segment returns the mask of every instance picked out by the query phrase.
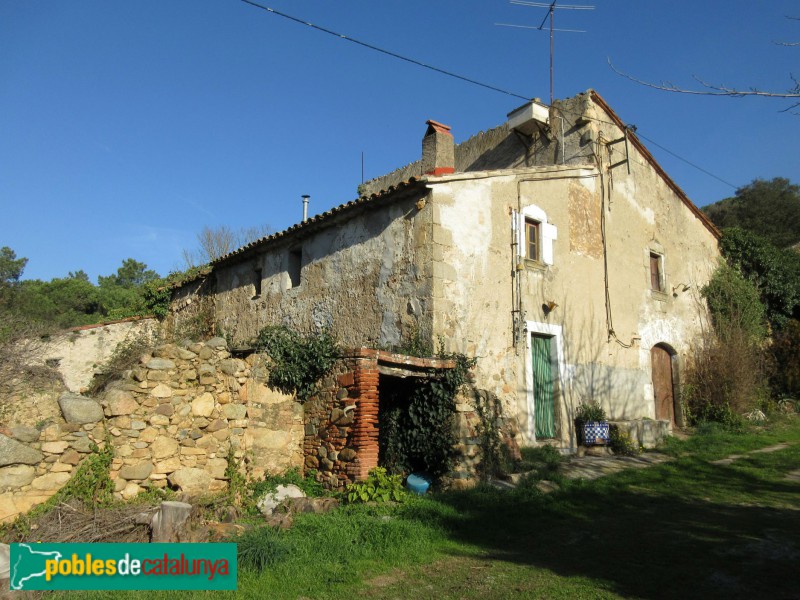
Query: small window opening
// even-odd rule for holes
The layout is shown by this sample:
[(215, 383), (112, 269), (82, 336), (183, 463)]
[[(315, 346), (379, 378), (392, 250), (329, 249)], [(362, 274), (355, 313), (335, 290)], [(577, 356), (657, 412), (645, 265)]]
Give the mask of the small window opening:
[(255, 268), (253, 274), (254, 296), (252, 297), (256, 298), (260, 297), (262, 292), (262, 276), (263, 272), (261, 268)]
[(301, 281), (302, 259), (302, 250), (300, 249), (289, 250), (288, 263), (288, 272), (290, 283), (290, 287), (293, 288), (299, 286)]
[(650, 252), (650, 280), (652, 290), (662, 292), (664, 291), (662, 272), (662, 255)]
[(540, 259), (540, 222), (526, 218), (525, 223), (526, 255), (525, 255), (527, 259), (538, 262)]

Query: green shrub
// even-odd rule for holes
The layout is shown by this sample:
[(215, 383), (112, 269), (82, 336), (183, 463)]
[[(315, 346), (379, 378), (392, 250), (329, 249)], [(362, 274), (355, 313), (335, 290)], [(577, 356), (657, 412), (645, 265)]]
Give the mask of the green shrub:
[(741, 427), (741, 415), (767, 403), (770, 396), (767, 374), (770, 368), (768, 357), (763, 347), (766, 328), (764, 309), (754, 285), (742, 277), (737, 270), (722, 264), (718, 268), (701, 294), (707, 299), (714, 330), (705, 332), (693, 354), (687, 361), (683, 379), (682, 400), (685, 406), (689, 423), (694, 425), (704, 422), (717, 422), (734, 429)]
[(273, 566), (279, 562), (286, 559), (292, 548), (290, 539), (280, 530), (269, 527), (260, 527), (245, 532), (232, 540), (237, 543), (238, 559), (241, 567), (261, 571)]
[(709, 424), (730, 431), (742, 431), (744, 424), (744, 420), (742, 416), (733, 410), (728, 403), (717, 404), (710, 402), (698, 403), (693, 406), (692, 413), (694, 424), (702, 426), (706, 426)]
[(580, 403), (575, 412), (575, 421), (582, 423), (597, 421), (607, 421), (607, 416), (605, 411), (598, 402)]
[(309, 470), (304, 477), (298, 467), (292, 467), (280, 475), (266, 475), (262, 481), (252, 482), (248, 485), (252, 491), (252, 495), (257, 498), (261, 498), (266, 494), (275, 491), (279, 485), (294, 485), (301, 489), (308, 497), (320, 497), (326, 495), (327, 491), (322, 484), (315, 479), (316, 470)]
[(723, 340), (732, 334), (738, 339), (743, 337), (750, 343), (760, 343), (767, 335), (767, 325), (765, 309), (760, 299), (757, 287), (736, 269), (722, 262), (714, 272), (710, 281), (700, 292), (707, 301), (715, 331)]
[(770, 351), (776, 364), (781, 367), (773, 370), (771, 381), (773, 391), (777, 396), (800, 397), (800, 321), (793, 319), (786, 323), (782, 329), (773, 335)]
[(305, 401), (317, 392), (317, 382), (330, 371), (339, 356), (339, 349), (332, 335), (326, 331), (313, 335), (303, 335), (284, 326), (270, 326), (262, 329), (253, 342), (254, 348), (259, 352), (267, 354), (271, 360), (269, 379), (269, 384), (288, 394), (296, 393), (300, 401)]
[(347, 502), (352, 503), (402, 501), (406, 498), (406, 492), (403, 486), (401, 475), (389, 475), (384, 467), (376, 467), (370, 471), (367, 481), (352, 483), (348, 485), (345, 491)]
[(611, 425), (609, 432), (609, 446), (613, 453), (617, 455), (630, 456), (635, 456), (641, 453), (641, 449), (637, 443), (632, 439), (627, 431), (623, 431), (616, 425)]

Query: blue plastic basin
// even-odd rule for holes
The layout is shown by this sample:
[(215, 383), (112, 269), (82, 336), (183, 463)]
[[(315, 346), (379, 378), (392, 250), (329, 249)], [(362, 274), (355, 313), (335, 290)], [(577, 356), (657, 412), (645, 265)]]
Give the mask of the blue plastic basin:
[(406, 483), (406, 487), (412, 492), (419, 495), (425, 494), (431, 485), (430, 479), (425, 475), (417, 473), (412, 473), (407, 478)]

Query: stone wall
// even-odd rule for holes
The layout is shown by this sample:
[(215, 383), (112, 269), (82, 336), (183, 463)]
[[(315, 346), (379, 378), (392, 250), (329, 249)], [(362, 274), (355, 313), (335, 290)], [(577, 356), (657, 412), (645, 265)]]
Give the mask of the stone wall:
[(111, 472), (117, 498), (130, 498), (147, 488), (171, 487), (193, 495), (219, 491), (227, 486), (225, 471), (230, 455), (254, 477), (283, 472), (292, 466), (303, 467), (303, 406), (292, 397), (267, 387), (267, 360), (263, 355), (251, 354), (243, 359), (230, 356), (225, 339), (215, 338), (204, 342), (184, 345), (166, 344), (141, 357), (136, 367), (117, 380), (97, 399), (66, 393), (59, 400), (61, 415), (43, 423), (8, 423), (0, 425), (0, 522), (8, 521), (50, 497), (68, 481), (93, 444), (102, 445), (107, 438), (115, 449)]

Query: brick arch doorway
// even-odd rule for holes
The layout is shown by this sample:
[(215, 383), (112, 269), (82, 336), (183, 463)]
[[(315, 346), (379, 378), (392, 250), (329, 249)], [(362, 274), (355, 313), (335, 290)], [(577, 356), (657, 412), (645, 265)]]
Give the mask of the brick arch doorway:
[(672, 347), (664, 343), (659, 343), (651, 348), (651, 367), (655, 409), (655, 418), (659, 420), (668, 420), (674, 427), (682, 421), (676, 385), (677, 377), (677, 353)]

